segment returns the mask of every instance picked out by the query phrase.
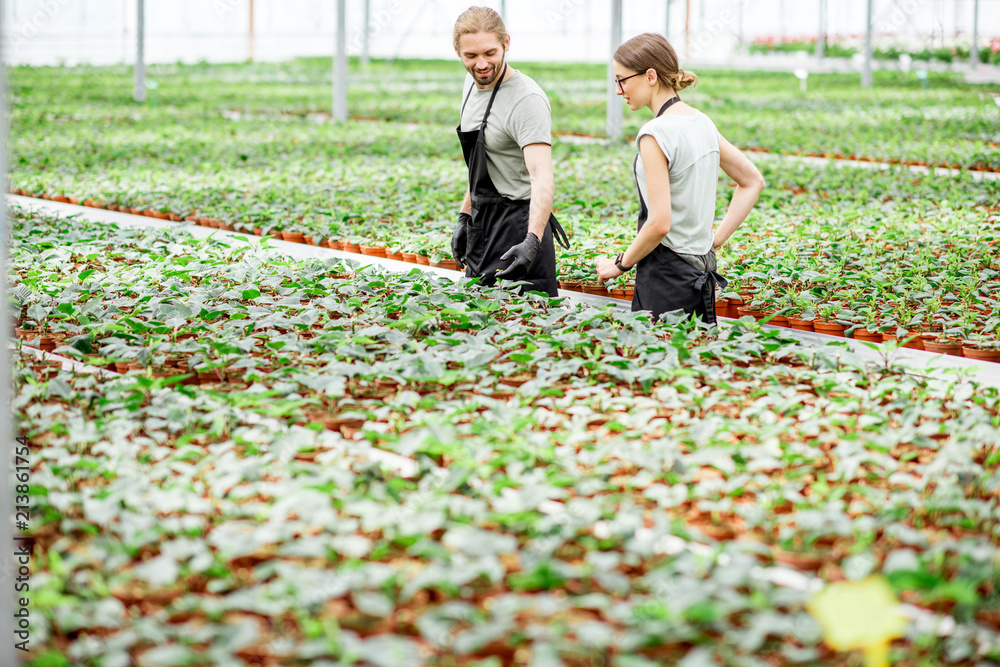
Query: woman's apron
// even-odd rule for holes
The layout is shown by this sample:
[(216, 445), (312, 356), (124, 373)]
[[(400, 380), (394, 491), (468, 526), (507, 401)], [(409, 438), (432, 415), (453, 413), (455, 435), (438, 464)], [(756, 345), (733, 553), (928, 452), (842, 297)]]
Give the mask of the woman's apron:
[[(638, 262), (632, 306), (632, 311), (649, 310), (657, 320), (664, 312), (680, 310), (689, 315), (694, 314), (709, 324), (716, 324), (715, 299), (716, 284), (725, 288), (729, 282), (718, 273), (714, 249), (701, 256), (690, 256), (690, 261), (680, 254), (660, 243), (644, 258)], [(638, 230), (642, 229), (648, 218), (648, 209), (639, 187), (637, 170), (638, 154), (632, 166), (641, 204), (638, 222)], [(668, 102), (657, 115), (661, 115), (672, 102)]]
[[(488, 173), (485, 140), (487, 120), (507, 69), (506, 64), (497, 81), (478, 130), (463, 132), (461, 128), (461, 118), (457, 131), (469, 173), (469, 188), (472, 204), (472, 221), (469, 225), (466, 261), (466, 277), (482, 277), (481, 284), (492, 285), (496, 282), (495, 272), (510, 264), (499, 260), (501, 256), (525, 239), (528, 232), (530, 201), (509, 199), (501, 195), (494, 185)], [(540, 291), (556, 297), (558, 290), (553, 233), (564, 247), (569, 247), (565, 232), (554, 216), (550, 214), (537, 256), (524, 276), (510, 276), (514, 280), (523, 280), (531, 284), (522, 287), (521, 292)], [(475, 86), (474, 82), (463, 102), (462, 112)]]

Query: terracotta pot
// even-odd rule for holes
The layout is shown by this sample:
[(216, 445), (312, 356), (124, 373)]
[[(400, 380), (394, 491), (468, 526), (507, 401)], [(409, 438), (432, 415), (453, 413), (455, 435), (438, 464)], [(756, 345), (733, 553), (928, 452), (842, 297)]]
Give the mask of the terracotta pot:
[(25, 330), (21, 328), (16, 328), (15, 331), (16, 336), (28, 342), (36, 342), (37, 348), (47, 351), (53, 351), (57, 345), (57, 339), (54, 334), (41, 332), (37, 330)]
[(764, 313), (747, 307), (737, 307), (737, 313), (739, 317), (750, 316), (757, 320), (758, 320), (764, 317)]
[(729, 298), (723, 298), (715, 300), (715, 305), (716, 315), (720, 317), (730, 317), (729, 308)]
[(215, 369), (208, 371), (197, 371), (196, 376), (200, 384), (212, 384), (224, 381), (224, 372), (220, 369)]
[(459, 266), (457, 262), (453, 259), (446, 259), (439, 262), (431, 265), (438, 268), (453, 270), (459, 270)]
[(881, 343), (883, 340), (883, 335), (878, 332), (874, 332), (864, 329), (855, 329), (853, 333), (853, 339), (864, 342)]
[(838, 323), (817, 320), (813, 322), (813, 328), (815, 332), (838, 337), (844, 337), (846, 328)]
[(346, 241), (342, 241), (342, 249), (344, 252), (348, 252), (360, 254), (361, 250), (360, 246), (356, 244), (352, 244)]
[(582, 283), (572, 281), (568, 281), (563, 284), (565, 285), (564, 289), (571, 291), (582, 291), (583, 287)]
[(767, 323), (774, 326), (783, 327), (789, 327), (789, 321), (787, 317), (783, 315), (773, 315), (773, 316), (769, 313), (765, 312), (765, 321), (769, 316), (770, 318)]
[(418, 264), (428, 266), (430, 265), (430, 260), (429, 256), (424, 255), (420, 254), (416, 254), (416, 260)]
[(775, 548), (772, 552), (775, 561), (782, 565), (798, 570), (802, 570), (816, 572), (825, 564), (831, 561), (831, 557), (826, 554), (817, 554), (790, 552)]
[(614, 288), (609, 290), (611, 297), (617, 299), (624, 299), (624, 288)]
[(304, 239), (305, 244), (312, 246), (316, 246), (317, 245), (313, 236), (311, 235), (306, 235), (305, 234)]
[(253, 230), (253, 234), (258, 236), (262, 236), (263, 234), (263, 229), (259, 227), (254, 227)]
[(631, 300), (634, 298), (634, 286), (627, 286), (624, 290), (626, 299)]
[(982, 349), (977, 349), (963, 345), (963, 355), (967, 358), (985, 361), (996, 362), (1000, 362), (1000, 349), (992, 349), (988, 350)]
[(305, 243), (305, 237), (304, 233), (300, 232), (295, 232), (281, 231), (281, 239), (287, 242), (300, 243)]
[(397, 261), (405, 261), (404, 257), (402, 253), (391, 253), (387, 251), (386, 256), (387, 259)]
[[(922, 339), (917, 331), (908, 331), (906, 335), (903, 338), (915, 337), (904, 344), (903, 347), (910, 349), (924, 350), (923, 340)], [(883, 333), (883, 341), (898, 341), (899, 340), (895, 334)]]
[(63, 195), (55, 195), (51, 197), (52, 201), (63, 203), (70, 203), (70, 199)]
[(583, 293), (588, 294), (608, 297), (609, 295), (607, 288), (603, 285), (586, 285), (586, 284), (582, 286)]
[(328, 238), (326, 241), (326, 246), (332, 249), (338, 250), (342, 250), (342, 242), (337, 239)]
[(401, 253), (404, 262), (417, 264), (417, 257), (416, 253), (406, 252)]
[(955, 356), (964, 356), (961, 342), (955, 341), (944, 341), (940, 340), (926, 339), (923, 343), (925, 351), (950, 355)]
[(789, 317), (789, 324), (792, 329), (807, 331), (814, 331), (814, 320), (806, 320)]
[(360, 251), (362, 255), (386, 258), (386, 251), (384, 247), (378, 246), (360, 245)]

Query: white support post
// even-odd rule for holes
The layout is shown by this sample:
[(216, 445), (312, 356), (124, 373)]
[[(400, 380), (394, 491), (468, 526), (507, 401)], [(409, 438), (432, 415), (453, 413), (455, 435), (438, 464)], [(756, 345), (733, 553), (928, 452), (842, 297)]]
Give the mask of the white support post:
[(866, 0), (866, 16), (865, 37), (864, 58), (861, 84), (863, 88), (868, 88), (873, 85), (872, 64), (873, 53), (872, 49), (873, 11), (873, 4), (874, 0)]
[(505, 23), (508, 21), (507, 6), (506, 0), (501, 0), (500, 13), (502, 19)]
[(825, 56), (825, 46), (827, 15), (827, 4), (826, 0), (819, 0), (819, 32), (816, 45), (816, 56), (818, 61), (822, 62)]
[(612, 9), (610, 43), (611, 48), (608, 63), (608, 74), (607, 79), (608, 91), (606, 129), (606, 135), (609, 140), (616, 140), (621, 139), (623, 132), (623, 114), (622, 103), (617, 95), (616, 86), (614, 82), (613, 55), (615, 51), (622, 42), (622, 0), (611, 0)]
[[(2, 449), (0, 471), (0, 544), (4, 545), (5, 552), (0, 559), (6, 566), (6, 575), (2, 579), (3, 592), (0, 596), (0, 631), (5, 640), (0, 646), (0, 664), (17, 665), (21, 662), (15, 655), (14, 644), (24, 640), (15, 633), (26, 631), (15, 626), (12, 601), (24, 597), (15, 594), (16, 574), (20, 565), (14, 555), (19, 548), (29, 548), (29, 542), (13, 534), (11, 523), (13, 519), (13, 491), (11, 487), (12, 465), (14, 461), (14, 436), (11, 404), (13, 393), (10, 352), (7, 345), (14, 326), (8, 315), (8, 288), (6, 280), (0, 280), (0, 329), (7, 334), (0, 347), (0, 441)], [(0, 171), (5, 193), (7, 188), (8, 98), (5, 66), (3, 58), (6, 54), (0, 54)], [(5, 277), (10, 275), (7, 244), (8, 232), (7, 206), (0, 206), (0, 264)], [(5, 21), (6, 12), (0, 11), (0, 34), (6, 34), (10, 28)]]
[(972, 37), (972, 43), (970, 51), (970, 63), (975, 69), (979, 64), (978, 37), (978, 26), (979, 4), (979, 0), (973, 0), (973, 14)]
[(364, 0), (364, 12), (363, 39), (361, 59), (362, 66), (367, 67), (370, 63), (370, 38), (371, 34), (370, 21), (371, 0)]
[(137, 43), (136, 60), (134, 68), (135, 79), (134, 88), (134, 100), (141, 103), (146, 101), (147, 97), (146, 82), (145, 53), (145, 37), (144, 0), (137, 0)]
[(348, 116), (347, 107), (347, 85), (346, 20), (346, 0), (337, 0), (336, 54), (334, 60), (334, 83), (333, 120), (340, 122), (346, 121)]
[(690, 30), (691, 8), (691, 0), (686, 0), (685, 15), (685, 41), (684, 52), (685, 58), (690, 57)]
[(248, 60), (253, 62), (255, 54), (254, 31), (254, 4), (253, 0), (249, 0), (249, 4), (248, 11), (249, 15), (248, 38)]
[(669, 42), (670, 36), (670, 18), (671, 0), (666, 0), (665, 4), (666, 6), (666, 16), (664, 26), (664, 35)]

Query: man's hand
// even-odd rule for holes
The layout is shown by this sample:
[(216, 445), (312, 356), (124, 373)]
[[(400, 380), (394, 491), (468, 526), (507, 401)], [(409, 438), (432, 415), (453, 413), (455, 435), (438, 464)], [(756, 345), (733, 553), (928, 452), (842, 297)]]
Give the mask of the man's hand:
[(467, 255), (468, 227), (472, 219), (470, 214), (461, 212), (451, 241), (451, 249), (454, 260), (460, 265), (464, 265)]
[(598, 278), (603, 282), (607, 282), (623, 274), (617, 267), (613, 258), (600, 258), (597, 262), (597, 268)]
[(524, 276), (530, 268), (534, 261), (541, 244), (540, 238), (532, 232), (528, 232), (524, 241), (508, 250), (500, 259), (504, 261), (513, 258), (512, 262), (505, 270), (498, 270), (497, 277), (507, 279), (518, 279)]

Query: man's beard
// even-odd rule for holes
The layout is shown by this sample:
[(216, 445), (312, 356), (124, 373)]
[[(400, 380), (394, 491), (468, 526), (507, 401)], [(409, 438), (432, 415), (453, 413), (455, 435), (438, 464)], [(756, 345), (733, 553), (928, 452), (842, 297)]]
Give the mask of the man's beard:
[(482, 75), (478, 74), (474, 66), (468, 71), (472, 74), (477, 85), (484, 86), (488, 86), (494, 83), (502, 70), (505, 63), (505, 59), (495, 66), (485, 79), (481, 78)]

